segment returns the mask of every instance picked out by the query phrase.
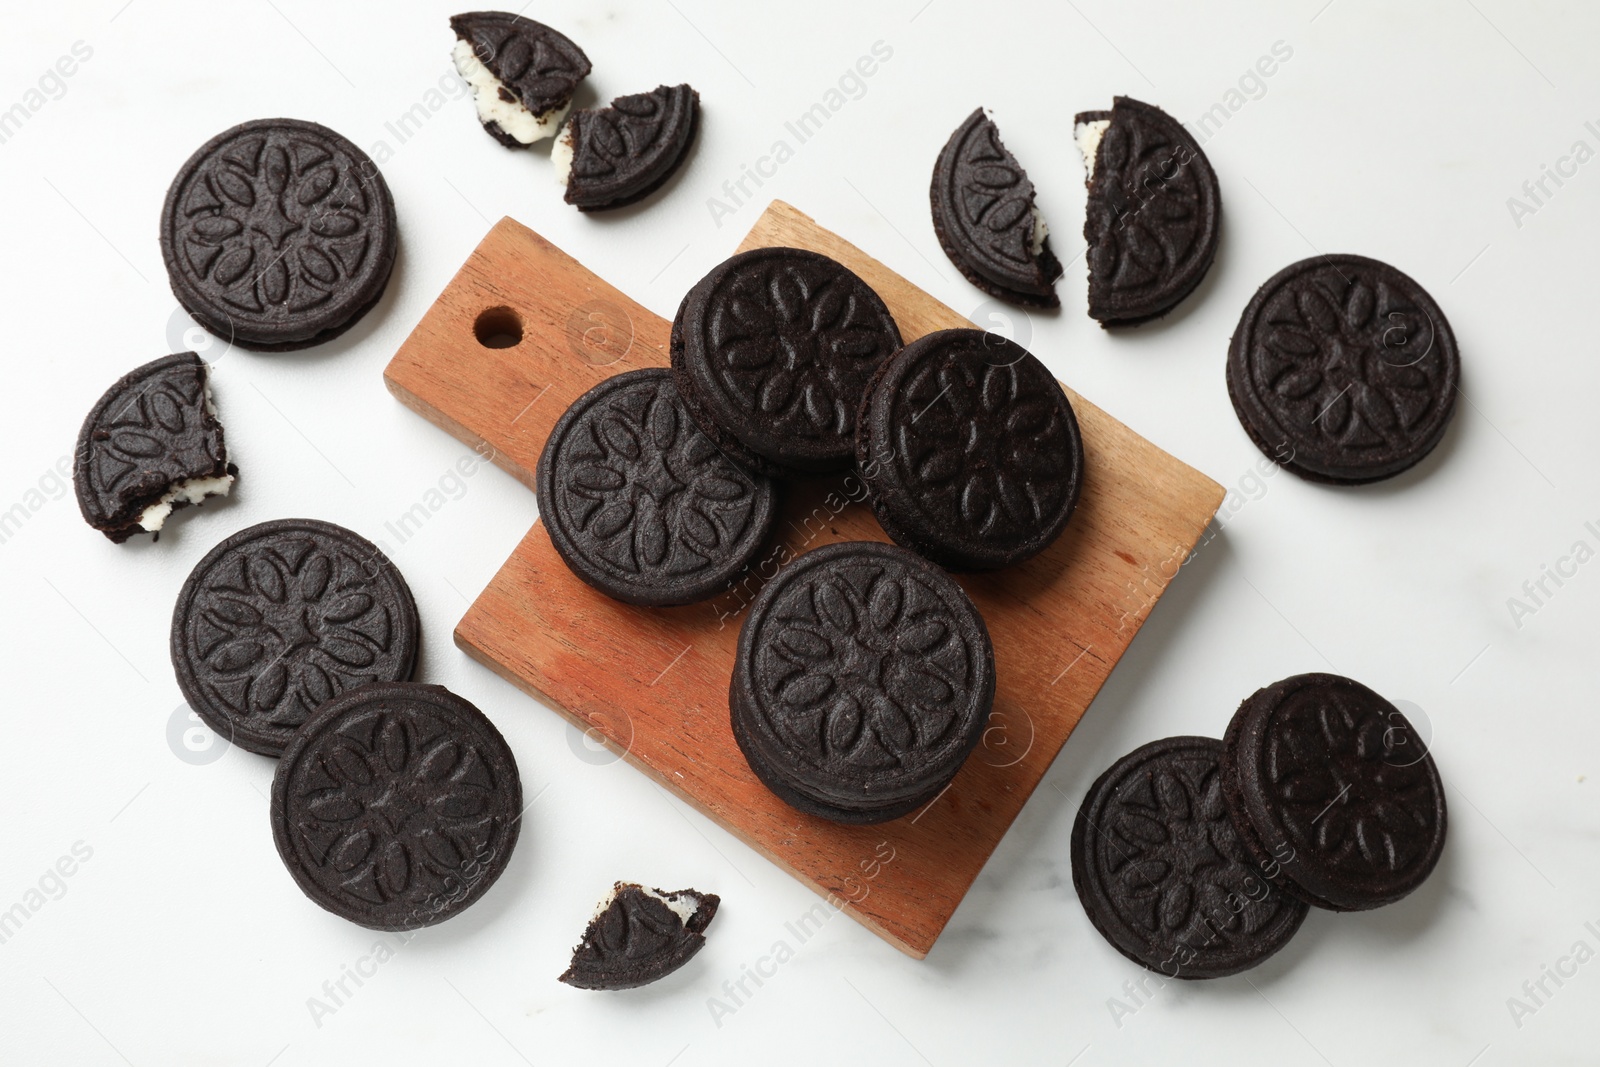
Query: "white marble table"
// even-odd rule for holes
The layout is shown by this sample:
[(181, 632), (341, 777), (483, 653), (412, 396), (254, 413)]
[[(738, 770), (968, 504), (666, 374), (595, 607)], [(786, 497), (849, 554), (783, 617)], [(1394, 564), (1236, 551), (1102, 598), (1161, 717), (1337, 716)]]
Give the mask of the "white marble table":
[[(1594, 648), (1600, 609), (1595, 236), (1600, 230), (1599, 12), (1555, 3), (1302, 1), (1136, 11), (1113, 3), (820, 2), (781, 18), (767, 4), (557, 2), (529, 9), (585, 45), (602, 96), (688, 79), (707, 104), (699, 148), (665, 196), (611, 218), (585, 218), (561, 204), (543, 152), (508, 153), (489, 141), (449, 79), (449, 5), (90, 0), (10, 10), (0, 40), (0, 292), (5, 293), (9, 413), (0, 425), (0, 619), (8, 742), (1, 757), (0, 1059), (9, 1064), (301, 1064), (361, 1061), (717, 1063), (1591, 1064), (1600, 985), (1599, 715)], [(456, 471), (467, 450), (390, 399), (381, 367), (494, 218), (515, 215), (661, 314), (734, 244), (770, 196), (790, 200), (956, 308), (1007, 325), (941, 255), (927, 215), (928, 168), (948, 133), (977, 104), (987, 105), (1035, 180), (1063, 260), (1078, 252), (1083, 191), (1071, 113), (1107, 107), (1116, 92), (1156, 102), (1202, 128), (1226, 199), (1224, 245), (1203, 288), (1166, 322), (1110, 337), (1085, 317), (1081, 259), (1060, 285), (1064, 311), (1008, 322), (1060, 377), (1151, 439), (1234, 489), (1218, 532), (1183, 571), (926, 961), (911, 961), (842, 917), (796, 930), (816, 899), (794, 881), (455, 650), (449, 629), (536, 516), (533, 495), (494, 468)], [(214, 542), (249, 523), (293, 513), (339, 521), (386, 543), (416, 592), (427, 632), (419, 675), (470, 697), (507, 733), (534, 805), (508, 874), (458, 920), (406, 938), (369, 934), (303, 900), (274, 854), (266, 815), (271, 764), (189, 730), (165, 651), (171, 603), (188, 569)], [(1240, 698), (1279, 676), (1313, 668), (1346, 672), (1419, 710), (1450, 788), (1451, 842), (1434, 879), (1403, 904), (1365, 915), (1314, 914), (1288, 949), (1248, 976), (1200, 984), (1159, 983), (1115, 953), (1090, 927), (1072, 890), (1066, 846), (1075, 809), (1094, 775), (1136, 744), (1174, 733), (1220, 733)], [(196, 343), (167, 288), (155, 231), (166, 183), (194, 146), (237, 120), (277, 114), (322, 120), (376, 154), (399, 205), (404, 248), (383, 303), (347, 337), (305, 353), (264, 357), (214, 347), (216, 393), (242, 475), (235, 500), (182, 515), (160, 542), (112, 546), (84, 527), (58, 470), (93, 399), (129, 366)], [(1240, 308), (1266, 276), (1313, 251), (1356, 251), (1391, 261), (1425, 284), (1449, 314), (1464, 354), (1464, 397), (1450, 436), (1420, 469), (1384, 485), (1344, 492), (1253, 473), (1258, 455), (1235, 421), (1223, 382), (1223, 356)], [(594, 899), (616, 877), (717, 891), (726, 901), (703, 954), (671, 979), (629, 996), (585, 995), (553, 981)], [(820, 102), (831, 117), (802, 142), (787, 124)], [(847, 73), (876, 52), (870, 78)]]

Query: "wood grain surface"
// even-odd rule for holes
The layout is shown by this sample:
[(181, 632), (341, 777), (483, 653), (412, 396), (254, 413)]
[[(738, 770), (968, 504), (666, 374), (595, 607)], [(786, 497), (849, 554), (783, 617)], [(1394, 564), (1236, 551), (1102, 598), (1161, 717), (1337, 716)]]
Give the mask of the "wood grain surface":
[[(711, 602), (674, 609), (640, 609), (612, 601), (573, 577), (557, 555), (541, 523), (535, 525), (455, 629), (458, 646), (623, 754), (626, 759), (909, 955), (924, 957), (1212, 516), (1224, 490), (1066, 388), (1081, 425), (1087, 461), (1082, 501), (1064, 536), (1046, 553), (1010, 571), (957, 577), (986, 619), (996, 650), (998, 688), (994, 713), (982, 743), (944, 793), (917, 814), (878, 826), (846, 827), (803, 815), (780, 803), (750, 772), (729, 731), (727, 694), (742, 611), (783, 556), (839, 540), (884, 539), (854, 474), (790, 485), (773, 542), (735, 587)], [(568, 404), (600, 380), (625, 370), (666, 365), (670, 324), (614, 289), (540, 236), (508, 218), (496, 224), (390, 362), (384, 379), (400, 401), (494, 459), (530, 487), (545, 438)], [(934, 330), (972, 324), (789, 205), (774, 201), (739, 247), (790, 245), (825, 253), (856, 271), (883, 296), (907, 342)], [(479, 339), (519, 328), (522, 340), (508, 347), (486, 347)]]

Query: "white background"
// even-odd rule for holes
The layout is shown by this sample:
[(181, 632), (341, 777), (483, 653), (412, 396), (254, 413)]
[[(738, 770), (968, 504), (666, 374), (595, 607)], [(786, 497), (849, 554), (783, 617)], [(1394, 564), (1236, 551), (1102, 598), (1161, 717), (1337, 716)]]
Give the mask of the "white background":
[[(88, 0), (68, 5), (8, 3), (0, 45), (0, 110), (18, 101), (79, 40), (93, 53), (0, 149), (6, 417), (0, 423), (0, 510), (22, 503), (29, 517), (0, 547), (5, 734), (0, 767), (0, 910), (20, 901), (76, 842), (93, 853), (0, 949), (0, 1061), (11, 1064), (573, 1063), (1021, 1063), (1434, 1064), (1593, 1063), (1600, 961), (1530, 1001), (1522, 988), (1600, 928), (1595, 632), (1600, 624), (1600, 563), (1588, 563), (1516, 626), (1506, 601), (1580, 539), (1600, 549), (1595, 317), (1600, 162), (1589, 162), (1517, 225), (1506, 201), (1600, 124), (1600, 11), (1574, 2), (1339, 0), (1182, 5), (826, 0), (801, 6), (703, 0), (543, 4), (527, 13), (563, 29), (588, 51), (601, 98), (687, 79), (702, 92), (705, 122), (691, 160), (662, 196), (613, 217), (583, 217), (561, 203), (545, 150), (508, 153), (479, 130), (469, 102), (447, 99), (404, 144), (385, 127), (448, 80), (448, 4)], [(940, 254), (926, 206), (930, 166), (952, 128), (983, 103), (1034, 180), (1063, 261), (1078, 253), (1084, 188), (1070, 117), (1120, 93), (1152, 101), (1191, 123), (1215, 103), (1239, 105), (1205, 144), (1227, 204), (1222, 248), (1206, 282), (1168, 321), (1109, 336), (1086, 318), (1082, 259), (1061, 280), (1062, 314), (1032, 316), (1028, 344), (1061, 378), (1154, 441), (1238, 492), (1224, 528), (1176, 580), (926, 961), (911, 961), (844, 917), (832, 921), (719, 1027), (707, 1005), (814, 903), (813, 894), (631, 769), (589, 753), (560, 719), (455, 650), (450, 629), (536, 517), (533, 494), (496, 469), (482, 469), (405, 544), (384, 532), (469, 452), (386, 394), (381, 369), (489, 225), (505, 213), (529, 224), (659, 314), (733, 247), (771, 195), (789, 200), (964, 313), (985, 303)], [(213, 543), (253, 522), (304, 513), (386, 540), (419, 599), (426, 633), (419, 673), (483, 706), (510, 739), (533, 805), (508, 873), (470, 912), (413, 938), (318, 1026), (306, 1002), (371, 951), (375, 938), (303, 899), (275, 856), (266, 812), (272, 762), (234, 749), (205, 764), (167, 733), (181, 699), (166, 655), (170, 610), (183, 577)], [(1140, 743), (1175, 733), (1220, 734), (1239, 699), (1282, 675), (1330, 667), (1422, 708), (1450, 794), (1450, 843), (1434, 878), (1404, 903), (1370, 914), (1313, 913), (1291, 945), (1250, 975), (1127, 997), (1123, 984), (1142, 975), (1093, 932), (1071, 888), (1067, 838), (1083, 790), (1106, 765)], [(383, 140), (404, 243), (387, 295), (348, 336), (308, 352), (266, 356), (214, 348), (216, 395), (241, 476), (234, 499), (181, 514), (160, 541), (114, 546), (86, 527), (52, 473), (99, 393), (132, 366), (187, 346), (157, 247), (157, 217), (168, 182), (194, 147), (234, 122), (279, 114), (322, 121), (371, 151)], [(1270, 273), (1316, 251), (1353, 251), (1389, 260), (1424, 283), (1449, 315), (1462, 348), (1464, 393), (1449, 436), (1420, 468), (1382, 485), (1346, 491), (1251, 475), (1258, 457), (1230, 410), (1222, 368), (1238, 310)], [(628, 995), (585, 994), (554, 982), (595, 899), (617, 877), (717, 891), (726, 900), (702, 955), (666, 982)], [(749, 203), (717, 225), (707, 204), (880, 40), (893, 55)], [(1246, 96), (1227, 93), (1280, 40), (1293, 55)]]

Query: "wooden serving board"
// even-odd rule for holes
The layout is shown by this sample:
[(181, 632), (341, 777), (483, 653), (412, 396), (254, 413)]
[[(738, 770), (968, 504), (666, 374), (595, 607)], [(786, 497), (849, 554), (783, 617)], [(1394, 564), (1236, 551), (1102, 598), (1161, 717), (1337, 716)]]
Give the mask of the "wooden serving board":
[[(915, 815), (877, 826), (846, 827), (803, 815), (780, 803), (750, 772), (730, 732), (727, 698), (739, 623), (756, 582), (708, 603), (673, 609), (640, 609), (612, 601), (576, 579), (562, 563), (541, 523), (535, 525), (455, 629), (458, 646), (623, 754), (626, 759), (905, 952), (921, 959), (929, 949), (1217, 508), (1223, 489), (1067, 389), (1081, 426), (1087, 461), (1082, 500), (1065, 534), (1050, 550), (1017, 569), (958, 578), (984, 616), (995, 645), (998, 685), (994, 714), (983, 742), (944, 793)], [(388, 365), (385, 382), (403, 403), (485, 453), (531, 488), (545, 436), (571, 402), (603, 378), (629, 369), (666, 365), (670, 324), (616, 290), (537, 234), (506, 217), (492, 229)], [(852, 268), (882, 296), (908, 342), (936, 329), (971, 326), (962, 317), (786, 203), (773, 202), (739, 247), (790, 245), (822, 252)], [(838, 540), (884, 539), (852, 475), (791, 485), (775, 535), (795, 553)], [(510, 347), (486, 347), (478, 338), (517, 330), (522, 340)]]

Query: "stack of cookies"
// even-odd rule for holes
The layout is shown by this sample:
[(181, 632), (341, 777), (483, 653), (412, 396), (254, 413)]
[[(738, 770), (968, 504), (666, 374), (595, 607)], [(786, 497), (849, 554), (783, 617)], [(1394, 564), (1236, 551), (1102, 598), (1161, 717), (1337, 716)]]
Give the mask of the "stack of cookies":
[(839, 822), (872, 824), (909, 814), (938, 796), (982, 737), (995, 696), (995, 659), (984, 620), (949, 571), (994, 570), (1028, 561), (1060, 537), (1078, 502), (1084, 471), (1083, 443), (1070, 402), (1043, 364), (1016, 343), (972, 329), (938, 331), (906, 344), (888, 307), (864, 280), (830, 257), (799, 248), (767, 247), (740, 253), (716, 267), (685, 295), (672, 326), (670, 370), (645, 369), (616, 375), (581, 396), (559, 420), (542, 453), (537, 475), (541, 514), (558, 552), (577, 576), (614, 599), (651, 608), (706, 600), (746, 580), (772, 529), (784, 482), (855, 470), (890, 542), (841, 542), (781, 560), (743, 619), (729, 697), (732, 732), (754, 773), (776, 796), (803, 813)]

